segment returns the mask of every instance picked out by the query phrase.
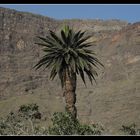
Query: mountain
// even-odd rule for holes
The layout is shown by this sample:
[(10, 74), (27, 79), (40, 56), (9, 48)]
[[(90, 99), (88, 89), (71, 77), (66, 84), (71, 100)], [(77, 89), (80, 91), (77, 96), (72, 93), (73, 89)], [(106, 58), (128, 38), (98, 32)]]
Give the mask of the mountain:
[(97, 84), (90, 85), (89, 81), (86, 89), (80, 78), (78, 78), (77, 93), (77, 100), (78, 118), (87, 123), (97, 122), (102, 124), (107, 130), (109, 134), (118, 134), (122, 124), (126, 124), (134, 122), (140, 126), (140, 51), (140, 22), (132, 24), (125, 21), (117, 20), (84, 20), (80, 19), (62, 20), (58, 20), (43, 16), (25, 12), (21, 12), (14, 10), (3, 8), (1, 6), (0, 11), (0, 84), (0, 103), (1, 117), (7, 114), (12, 110), (16, 109), (19, 105), (33, 102), (38, 103), (48, 122), (53, 112), (58, 111), (63, 111), (65, 104), (63, 97), (59, 79), (57, 77), (53, 82), (49, 78), (49, 70), (43, 70), (35, 71), (33, 67), (43, 55), (42, 51), (42, 47), (35, 44), (38, 41), (36, 36), (43, 36), (47, 35), (48, 29), (59, 32), (63, 25), (67, 23), (76, 30), (86, 30), (88, 34), (94, 35), (90, 40), (93, 41), (93, 45), (92, 49), (96, 52), (99, 59), (105, 65), (105, 69), (99, 70), (99, 76), (97, 79)]

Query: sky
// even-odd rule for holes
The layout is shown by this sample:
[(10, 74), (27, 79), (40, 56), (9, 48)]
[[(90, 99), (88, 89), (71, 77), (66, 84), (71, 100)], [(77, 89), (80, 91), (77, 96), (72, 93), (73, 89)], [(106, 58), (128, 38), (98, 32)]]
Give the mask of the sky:
[(73, 4), (50, 4), (30, 4), (24, 5), (26, 4), (10, 4), (0, 4), (0, 7), (4, 7), (18, 10), (19, 11), (29, 12), (46, 16), (57, 19), (76, 19), (74, 18), (83, 19), (101, 19), (106, 20), (113, 19), (117, 19), (129, 22), (130, 23), (132, 23), (140, 21), (140, 4), (113, 4), (97, 4)]

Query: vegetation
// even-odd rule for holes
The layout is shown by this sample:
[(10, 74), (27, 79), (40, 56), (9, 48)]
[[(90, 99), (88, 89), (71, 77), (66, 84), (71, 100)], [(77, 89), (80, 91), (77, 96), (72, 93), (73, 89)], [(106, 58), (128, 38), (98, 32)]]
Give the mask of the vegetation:
[(8, 116), (5, 118), (1, 118), (0, 121), (0, 135), (42, 135), (47, 133), (47, 130), (44, 128), (39, 126), (37, 122), (36, 121), (41, 119), (41, 114), (38, 109), (38, 106), (35, 104), (27, 104), (29, 105), (24, 105), (20, 106), (19, 110), (15, 112), (10, 112)]
[(57, 112), (55, 113), (54, 114), (52, 119), (53, 125), (53, 126), (49, 128), (49, 129), (48, 133), (54, 135), (101, 135), (101, 134), (103, 130), (103, 128), (97, 124), (93, 124), (89, 126), (89, 125), (84, 124), (84, 125), (80, 123), (78, 119), (76, 119), (68, 112)]
[(140, 135), (140, 129), (136, 127), (138, 126), (134, 123), (130, 124), (132, 125), (125, 126), (127, 125), (122, 125), (121, 131), (125, 132), (124, 133), (124, 134), (129, 135)]
[[(86, 124), (82, 124), (77, 118), (76, 120), (70, 112), (55, 112), (52, 117), (51, 119), (52, 123), (52, 125), (47, 127), (40, 125), (42, 121), (42, 115), (39, 110), (39, 106), (36, 104), (29, 104), (25, 105), (21, 105), (18, 110), (14, 112), (10, 112), (5, 118), (1, 118), (0, 121), (0, 135), (102, 135), (105, 130), (101, 125), (97, 124), (92, 124), (88, 125)], [(140, 130), (136, 125), (135, 123), (131, 123), (133, 124), (127, 126), (125, 125), (122, 126), (121, 131), (122, 132), (126, 135), (140, 135)]]
[(69, 113), (67, 112), (58, 112), (54, 113), (52, 119), (53, 125), (47, 128), (46, 127), (42, 127), (38, 124), (41, 122), (41, 117), (40, 117), (39, 118), (37, 114), (40, 114), (39, 116), (42, 116), (41, 115), (36, 104), (30, 104), (26, 105), (20, 106), (19, 110), (15, 112), (11, 112), (6, 118), (1, 118), (0, 121), (0, 135), (101, 135), (103, 128), (97, 124), (94, 124), (90, 126), (88, 125), (82, 124)]
[(94, 81), (96, 82), (95, 77), (98, 76), (96, 69), (100, 67), (97, 66), (103, 66), (99, 60), (95, 57), (95, 53), (91, 50), (87, 49), (87, 48), (92, 46), (92, 43), (87, 41), (91, 36), (85, 35), (85, 32), (80, 31), (76, 32), (69, 28), (69, 26), (65, 26), (65, 28), (61, 30), (60, 36), (58, 35), (54, 32), (50, 30), (49, 35), (44, 38), (45, 37), (37, 37), (43, 42), (39, 43), (35, 43), (37, 44), (46, 47), (42, 50), (46, 53), (45, 54), (41, 60), (35, 65), (35, 68), (38, 69), (43, 66), (45, 67), (43, 68), (51, 68), (50, 77), (53, 80), (58, 73), (59, 79), (60, 77), (62, 87), (64, 91), (64, 95), (66, 103), (66, 111), (70, 112), (76, 119), (77, 113), (77, 111), (75, 106), (76, 100), (76, 92), (75, 94), (76, 88), (76, 83), (77, 75), (80, 75), (85, 85), (86, 85), (85, 76), (84, 77), (85, 73), (88, 77), (91, 83)]

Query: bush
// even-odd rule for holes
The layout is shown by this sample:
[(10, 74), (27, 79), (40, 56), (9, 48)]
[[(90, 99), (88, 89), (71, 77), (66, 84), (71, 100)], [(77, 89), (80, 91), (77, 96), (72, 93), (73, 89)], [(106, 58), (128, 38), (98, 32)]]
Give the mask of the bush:
[(41, 119), (41, 113), (39, 111), (39, 106), (35, 104), (27, 104), (29, 105), (24, 105), (20, 106), (19, 110), (18, 111), (22, 116), (26, 118), (37, 119)]
[(29, 105), (24, 105), (20, 106), (19, 110), (14, 112), (10, 112), (8, 116), (7, 114), (7, 117), (3, 118), (0, 119), (0, 135), (101, 135), (103, 128), (97, 124), (88, 125), (84, 124), (81, 124), (78, 119), (73, 118), (73, 117), (70, 113), (66, 112), (58, 112), (54, 113), (52, 119), (51, 119), (53, 124), (52, 125), (51, 127), (47, 128), (39, 126), (36, 120), (38, 120), (39, 124), (41, 121), (41, 114), (39, 111), (39, 107), (35, 104), (27, 104)]
[(29, 105), (24, 105), (20, 106), (19, 110), (16, 112), (10, 112), (8, 116), (5, 119), (1, 118), (0, 121), (0, 135), (40, 135), (47, 134), (47, 130), (44, 128), (37, 126), (35, 122), (37, 118), (38, 119), (41, 119), (41, 114), (38, 109), (38, 106), (35, 104), (27, 104)]
[(83, 124), (85, 125), (80, 124), (80, 121), (79, 123), (78, 119), (73, 118), (73, 117), (70, 113), (66, 112), (62, 113), (64, 112), (57, 112), (53, 114), (52, 123), (53, 121), (53, 126), (51, 127), (49, 127), (48, 132), (49, 135), (101, 135), (101, 134), (103, 130), (103, 128), (97, 124), (94, 124), (90, 126)]
[(128, 126), (122, 125), (121, 131), (125, 132), (124, 133), (124, 134), (131, 135), (140, 135), (140, 129), (138, 129), (135, 123), (132, 123), (132, 124)]

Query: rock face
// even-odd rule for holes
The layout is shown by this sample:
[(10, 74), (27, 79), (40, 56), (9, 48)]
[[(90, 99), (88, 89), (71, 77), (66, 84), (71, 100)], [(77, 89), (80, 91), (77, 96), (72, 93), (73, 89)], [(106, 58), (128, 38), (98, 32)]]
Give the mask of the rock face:
[[(47, 18), (26, 13), (20, 13), (13, 10), (10, 10), (1, 8), (0, 11), (0, 30), (1, 28), (0, 37), (0, 54), (1, 58), (0, 63), (0, 69), (1, 73), (0, 82), (1, 86), (0, 90), (1, 96), (9, 96), (17, 94), (23, 94), (28, 91), (36, 88), (39, 86), (43, 85), (46, 80), (46, 76), (42, 73), (35, 72), (32, 68), (35, 63), (40, 57), (40, 48), (34, 44), (36, 40), (36, 36), (39, 35), (45, 35), (48, 29), (52, 29), (57, 27), (58, 23), (54, 20), (50, 18)], [(45, 76), (40, 76), (43, 75)]]
[(6, 114), (9, 110), (14, 108), (23, 103), (31, 102), (35, 102), (39, 103), (43, 111), (49, 116), (55, 111), (59, 111), (64, 110), (64, 106), (65, 104), (62, 97), (62, 92), (59, 79), (57, 78), (53, 81), (49, 81), (49, 70), (42, 71), (44, 70), (35, 71), (33, 67), (42, 56), (41, 47), (34, 44), (37, 40), (36, 35), (45, 36), (49, 28), (55, 31), (59, 31), (63, 24), (67, 23), (76, 30), (78, 29), (87, 30), (87, 33), (93, 35), (91, 40), (95, 43), (91, 49), (94, 49), (98, 57), (105, 66), (105, 69), (99, 71), (98, 84), (91, 86), (89, 83), (86, 89), (80, 78), (78, 79), (77, 96), (77, 101), (78, 117), (83, 121), (88, 123), (95, 122), (101, 122), (105, 127), (109, 128), (110, 133), (115, 134), (122, 124), (133, 122), (140, 124), (140, 47), (140, 23), (130, 24), (124, 21), (114, 20), (105, 21), (101, 20), (57, 20), (43, 16), (20, 12), (13, 10), (2, 8), (0, 8), (0, 81), (0, 107), (2, 114)]

